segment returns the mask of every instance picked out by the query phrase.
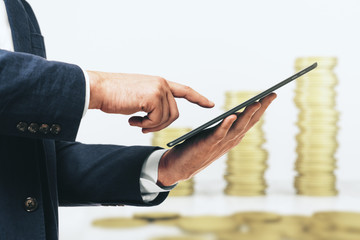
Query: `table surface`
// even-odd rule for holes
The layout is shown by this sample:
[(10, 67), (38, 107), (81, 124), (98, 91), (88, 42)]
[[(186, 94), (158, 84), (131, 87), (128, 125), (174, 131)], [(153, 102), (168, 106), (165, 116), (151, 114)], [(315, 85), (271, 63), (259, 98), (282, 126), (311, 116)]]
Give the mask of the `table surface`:
[(353, 181), (339, 182), (338, 187), (340, 194), (335, 197), (317, 197), (297, 196), (291, 184), (287, 181), (272, 181), (269, 188), (266, 196), (256, 197), (235, 197), (223, 195), (222, 190), (225, 185), (218, 181), (208, 182), (197, 182), (194, 195), (189, 197), (170, 197), (164, 201), (161, 205), (153, 207), (134, 207), (130, 206), (120, 207), (61, 207), (59, 211), (60, 223), (60, 240), (66, 240), (73, 239), (80, 240), (84, 239), (88, 240), (103, 239), (111, 240), (120, 239), (146, 240), (153, 236), (174, 235), (182, 233), (175, 227), (166, 227), (154, 225), (149, 225), (141, 228), (123, 229), (105, 229), (93, 227), (91, 223), (94, 219), (106, 217), (131, 217), (134, 213), (145, 212), (177, 212), (184, 216), (207, 215), (229, 215), (239, 211), (247, 211), (251, 210), (262, 211), (270, 211), (282, 214), (293, 214), (310, 215), (314, 212), (331, 210), (360, 212), (360, 181)]

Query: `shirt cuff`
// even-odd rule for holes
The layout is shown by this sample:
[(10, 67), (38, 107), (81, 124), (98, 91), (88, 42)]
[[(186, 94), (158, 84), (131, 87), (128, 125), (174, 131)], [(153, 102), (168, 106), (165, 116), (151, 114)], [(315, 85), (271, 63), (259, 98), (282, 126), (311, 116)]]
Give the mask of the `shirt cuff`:
[(89, 106), (90, 96), (90, 89), (89, 76), (87, 72), (82, 68), (80, 67), (83, 72), (85, 79), (85, 87), (86, 85), (85, 94), (85, 101), (83, 113), (82, 117), (84, 117), (87, 111)]
[(158, 179), (158, 167), (160, 160), (162, 156), (167, 150), (168, 149), (160, 149), (162, 150), (157, 150), (152, 153), (145, 161), (143, 165), (142, 170), (140, 177), (140, 189), (142, 197), (144, 202), (150, 202), (154, 200), (158, 195), (161, 192), (166, 192), (172, 190), (176, 185), (176, 184), (171, 186), (165, 187), (161, 187), (156, 184)]

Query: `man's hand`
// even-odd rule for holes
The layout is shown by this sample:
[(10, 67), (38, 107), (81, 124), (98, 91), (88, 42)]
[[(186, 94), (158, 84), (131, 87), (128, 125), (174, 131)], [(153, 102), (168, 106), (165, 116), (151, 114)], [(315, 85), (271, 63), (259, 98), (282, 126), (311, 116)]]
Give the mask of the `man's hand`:
[(258, 121), (272, 101), (276, 98), (276, 94), (272, 93), (259, 101), (247, 107), (243, 112), (231, 115), (224, 119), (220, 124), (213, 128), (206, 130), (181, 144), (178, 145), (166, 152), (160, 160), (158, 171), (158, 184), (161, 186), (169, 186), (174, 184), (179, 181), (188, 179), (206, 167), (214, 161), (226, 153), (232, 148), (239, 144), (246, 133)]
[(99, 109), (107, 113), (131, 114), (142, 111), (148, 114), (144, 117), (134, 116), (129, 119), (129, 124), (132, 126), (142, 127), (143, 133), (158, 131), (166, 127), (178, 118), (179, 114), (176, 102), (174, 97), (184, 98), (203, 107), (214, 107), (213, 103), (203, 96), (189, 87), (176, 83), (168, 81), (160, 77), (136, 74), (122, 74), (87, 71), (90, 79), (90, 98), (89, 109)]

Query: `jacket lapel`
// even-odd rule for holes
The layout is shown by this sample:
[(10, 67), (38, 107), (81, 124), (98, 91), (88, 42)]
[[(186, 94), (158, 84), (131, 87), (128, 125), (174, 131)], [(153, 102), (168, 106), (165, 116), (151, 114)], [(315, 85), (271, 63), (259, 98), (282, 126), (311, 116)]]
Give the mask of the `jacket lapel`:
[(4, 0), (6, 7), (9, 21), (11, 29), (14, 47), (14, 51), (21, 52), (31, 53), (32, 51), (30, 34), (29, 21), (27, 17), (27, 14), (20, 0)]

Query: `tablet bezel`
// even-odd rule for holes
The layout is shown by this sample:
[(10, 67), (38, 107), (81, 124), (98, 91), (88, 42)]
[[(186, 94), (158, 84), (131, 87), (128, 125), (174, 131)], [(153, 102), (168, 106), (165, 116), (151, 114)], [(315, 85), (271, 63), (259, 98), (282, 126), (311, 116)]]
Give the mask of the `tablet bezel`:
[(296, 73), (290, 77), (273, 86), (257, 95), (244, 102), (222, 114), (218, 116), (204, 124), (187, 133), (172, 141), (167, 144), (168, 148), (176, 145), (192, 137), (200, 132), (222, 120), (228, 116), (235, 113), (245, 107), (246, 107), (260, 99), (268, 95), (279, 88), (285, 85), (301, 76), (317, 67), (317, 63), (316, 62), (314, 63), (308, 67)]

